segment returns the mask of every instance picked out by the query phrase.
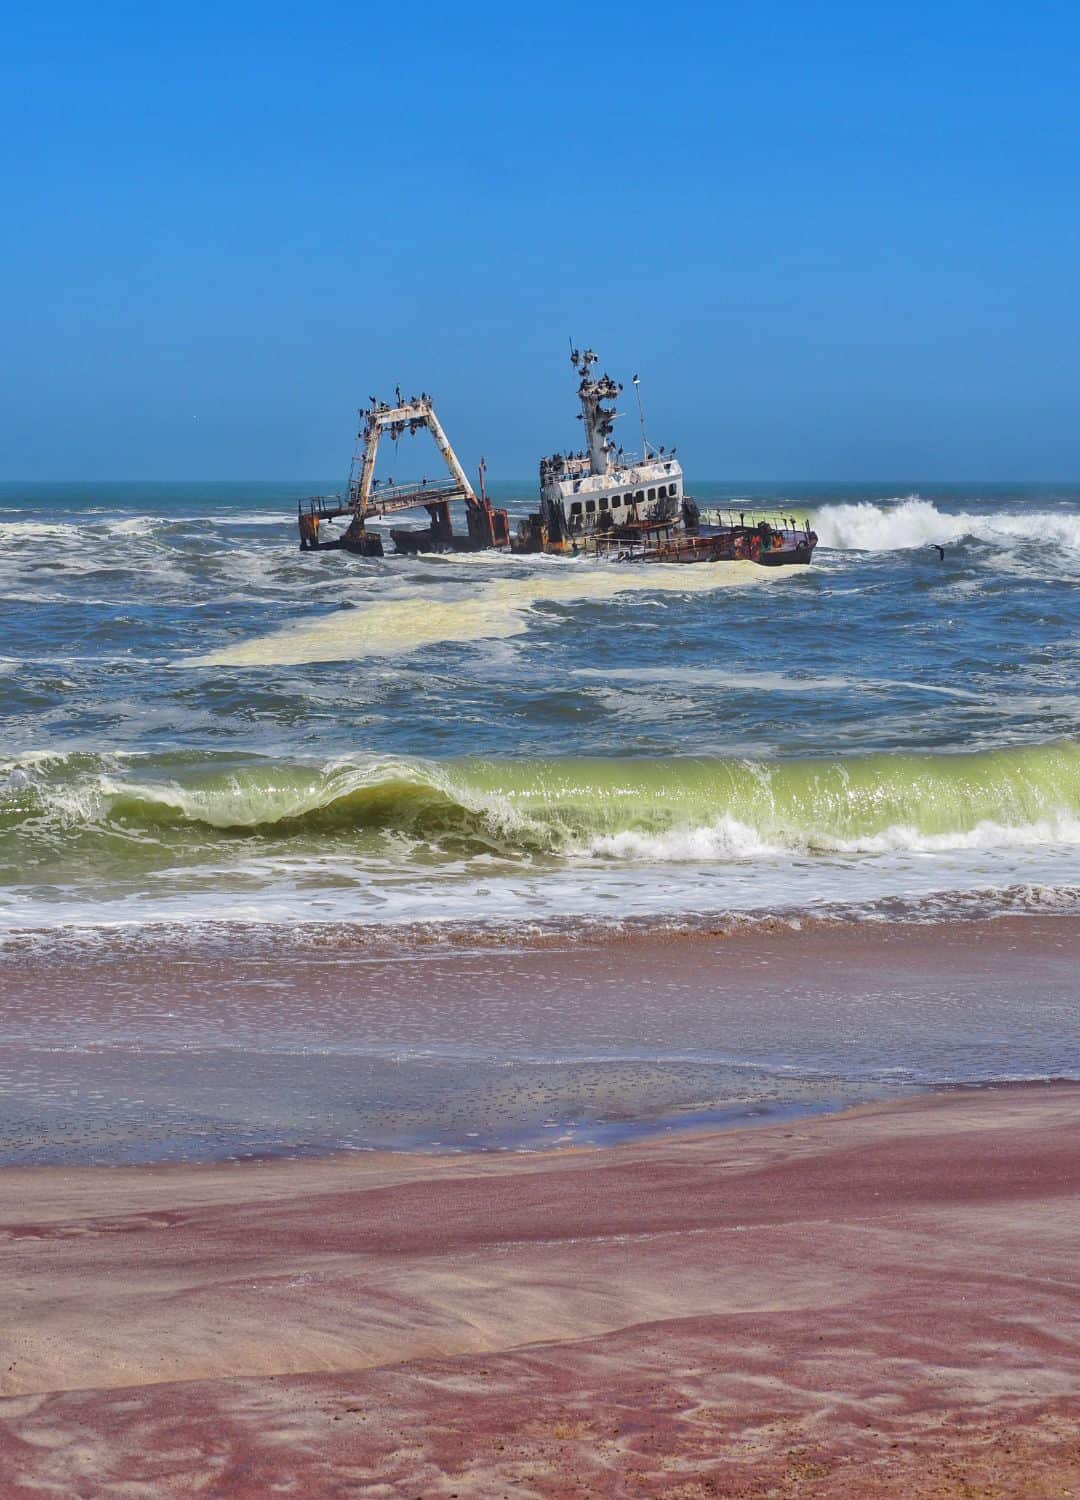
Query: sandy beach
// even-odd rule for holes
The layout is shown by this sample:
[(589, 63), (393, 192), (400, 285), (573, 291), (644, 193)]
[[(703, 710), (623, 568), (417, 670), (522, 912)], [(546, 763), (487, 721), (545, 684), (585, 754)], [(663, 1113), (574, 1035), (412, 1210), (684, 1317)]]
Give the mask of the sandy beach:
[(4, 1271), (0, 1494), (14, 1496), (538, 1496), (1055, 1496), (1080, 1493), (1080, 1364), (1075, 1252), (1080, 1221), (1080, 1087), (1051, 1085), (943, 1092), (806, 1121), (666, 1138), (598, 1150), (444, 1156), (380, 1155), (191, 1166), (6, 1170), (0, 1178)]

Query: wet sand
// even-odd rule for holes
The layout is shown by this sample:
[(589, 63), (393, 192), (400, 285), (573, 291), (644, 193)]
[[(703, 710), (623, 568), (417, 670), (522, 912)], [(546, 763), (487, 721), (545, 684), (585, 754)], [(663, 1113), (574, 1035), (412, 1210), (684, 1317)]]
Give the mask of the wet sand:
[(380, 1156), (188, 1166), (10, 1169), (0, 1174), (4, 1349), (0, 1380), (0, 1493), (4, 1496), (422, 1496), (668, 1496), (1040, 1496), (1080, 1494), (1080, 1304), (1075, 1266), (1080, 1220), (1080, 1087), (1053, 1084), (936, 1094), (802, 1122), (638, 1142), (604, 1150), (440, 1156)]
[(0, 1166), (117, 1165), (379, 1149), (459, 1150), (609, 1144), (672, 1128), (778, 1118), (961, 1082), (1080, 1077), (1080, 918), (1032, 915), (922, 924), (824, 921), (733, 923), (726, 928), (533, 931), (330, 927), (109, 930), (0, 949)]

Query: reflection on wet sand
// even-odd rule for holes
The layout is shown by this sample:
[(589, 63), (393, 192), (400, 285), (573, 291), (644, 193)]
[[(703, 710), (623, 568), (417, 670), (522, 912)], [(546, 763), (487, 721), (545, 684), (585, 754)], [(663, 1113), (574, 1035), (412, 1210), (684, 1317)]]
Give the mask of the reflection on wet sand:
[(1075, 918), (1023, 916), (919, 925), (838, 922), (733, 926), (723, 931), (600, 931), (590, 940), (557, 933), (457, 948), (447, 935), (406, 946), (400, 933), (366, 934), (357, 928), (155, 931), (0, 950), (5, 1006), (0, 1022), (0, 1161), (25, 1164), (214, 1159), (340, 1150), (526, 1148), (619, 1141), (684, 1125), (785, 1117), (934, 1085), (1080, 1075), (1080, 1022), (1074, 1000), (1080, 924)]

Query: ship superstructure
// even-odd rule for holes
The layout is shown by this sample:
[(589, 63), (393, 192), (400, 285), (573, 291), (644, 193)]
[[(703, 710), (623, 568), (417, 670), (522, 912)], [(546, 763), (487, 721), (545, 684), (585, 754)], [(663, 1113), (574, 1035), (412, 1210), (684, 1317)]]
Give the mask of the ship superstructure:
[(624, 387), (606, 374), (596, 375), (597, 354), (591, 349), (571, 349), (571, 361), (580, 378), (578, 395), (586, 447), (576, 452), (558, 453), (540, 460), (540, 510), (521, 526), (520, 544), (556, 551), (572, 551), (588, 538), (603, 536), (626, 526), (668, 525), (679, 529), (684, 522), (684, 483), (682, 469), (675, 456), (675, 449), (654, 448), (646, 439), (643, 419), (641, 453), (629, 453), (612, 441), (614, 423), (621, 414), (614, 407)]

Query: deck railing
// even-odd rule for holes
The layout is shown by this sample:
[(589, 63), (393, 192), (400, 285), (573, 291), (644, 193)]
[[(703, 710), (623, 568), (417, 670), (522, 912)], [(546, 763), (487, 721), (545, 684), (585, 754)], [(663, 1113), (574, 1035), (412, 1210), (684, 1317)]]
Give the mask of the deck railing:
[[(465, 492), (454, 480), (436, 481), (424, 480), (412, 483), (374, 488), (367, 506), (367, 513), (384, 515), (422, 506), (467, 498)], [(358, 508), (359, 493), (354, 489), (346, 496), (339, 495), (306, 497), (298, 502), (298, 514), (306, 514), (321, 519), (330, 519), (350, 513)]]
[(739, 507), (701, 507), (699, 519), (701, 524), (715, 527), (734, 528), (739, 527), (753, 529), (765, 521), (775, 530), (809, 532), (811, 528), (809, 518), (802, 523), (791, 513), (777, 508)]
[(455, 480), (423, 480), (401, 484), (373, 486), (368, 503), (368, 510), (386, 507), (401, 508), (407, 504), (422, 504), (457, 498), (465, 493)]

